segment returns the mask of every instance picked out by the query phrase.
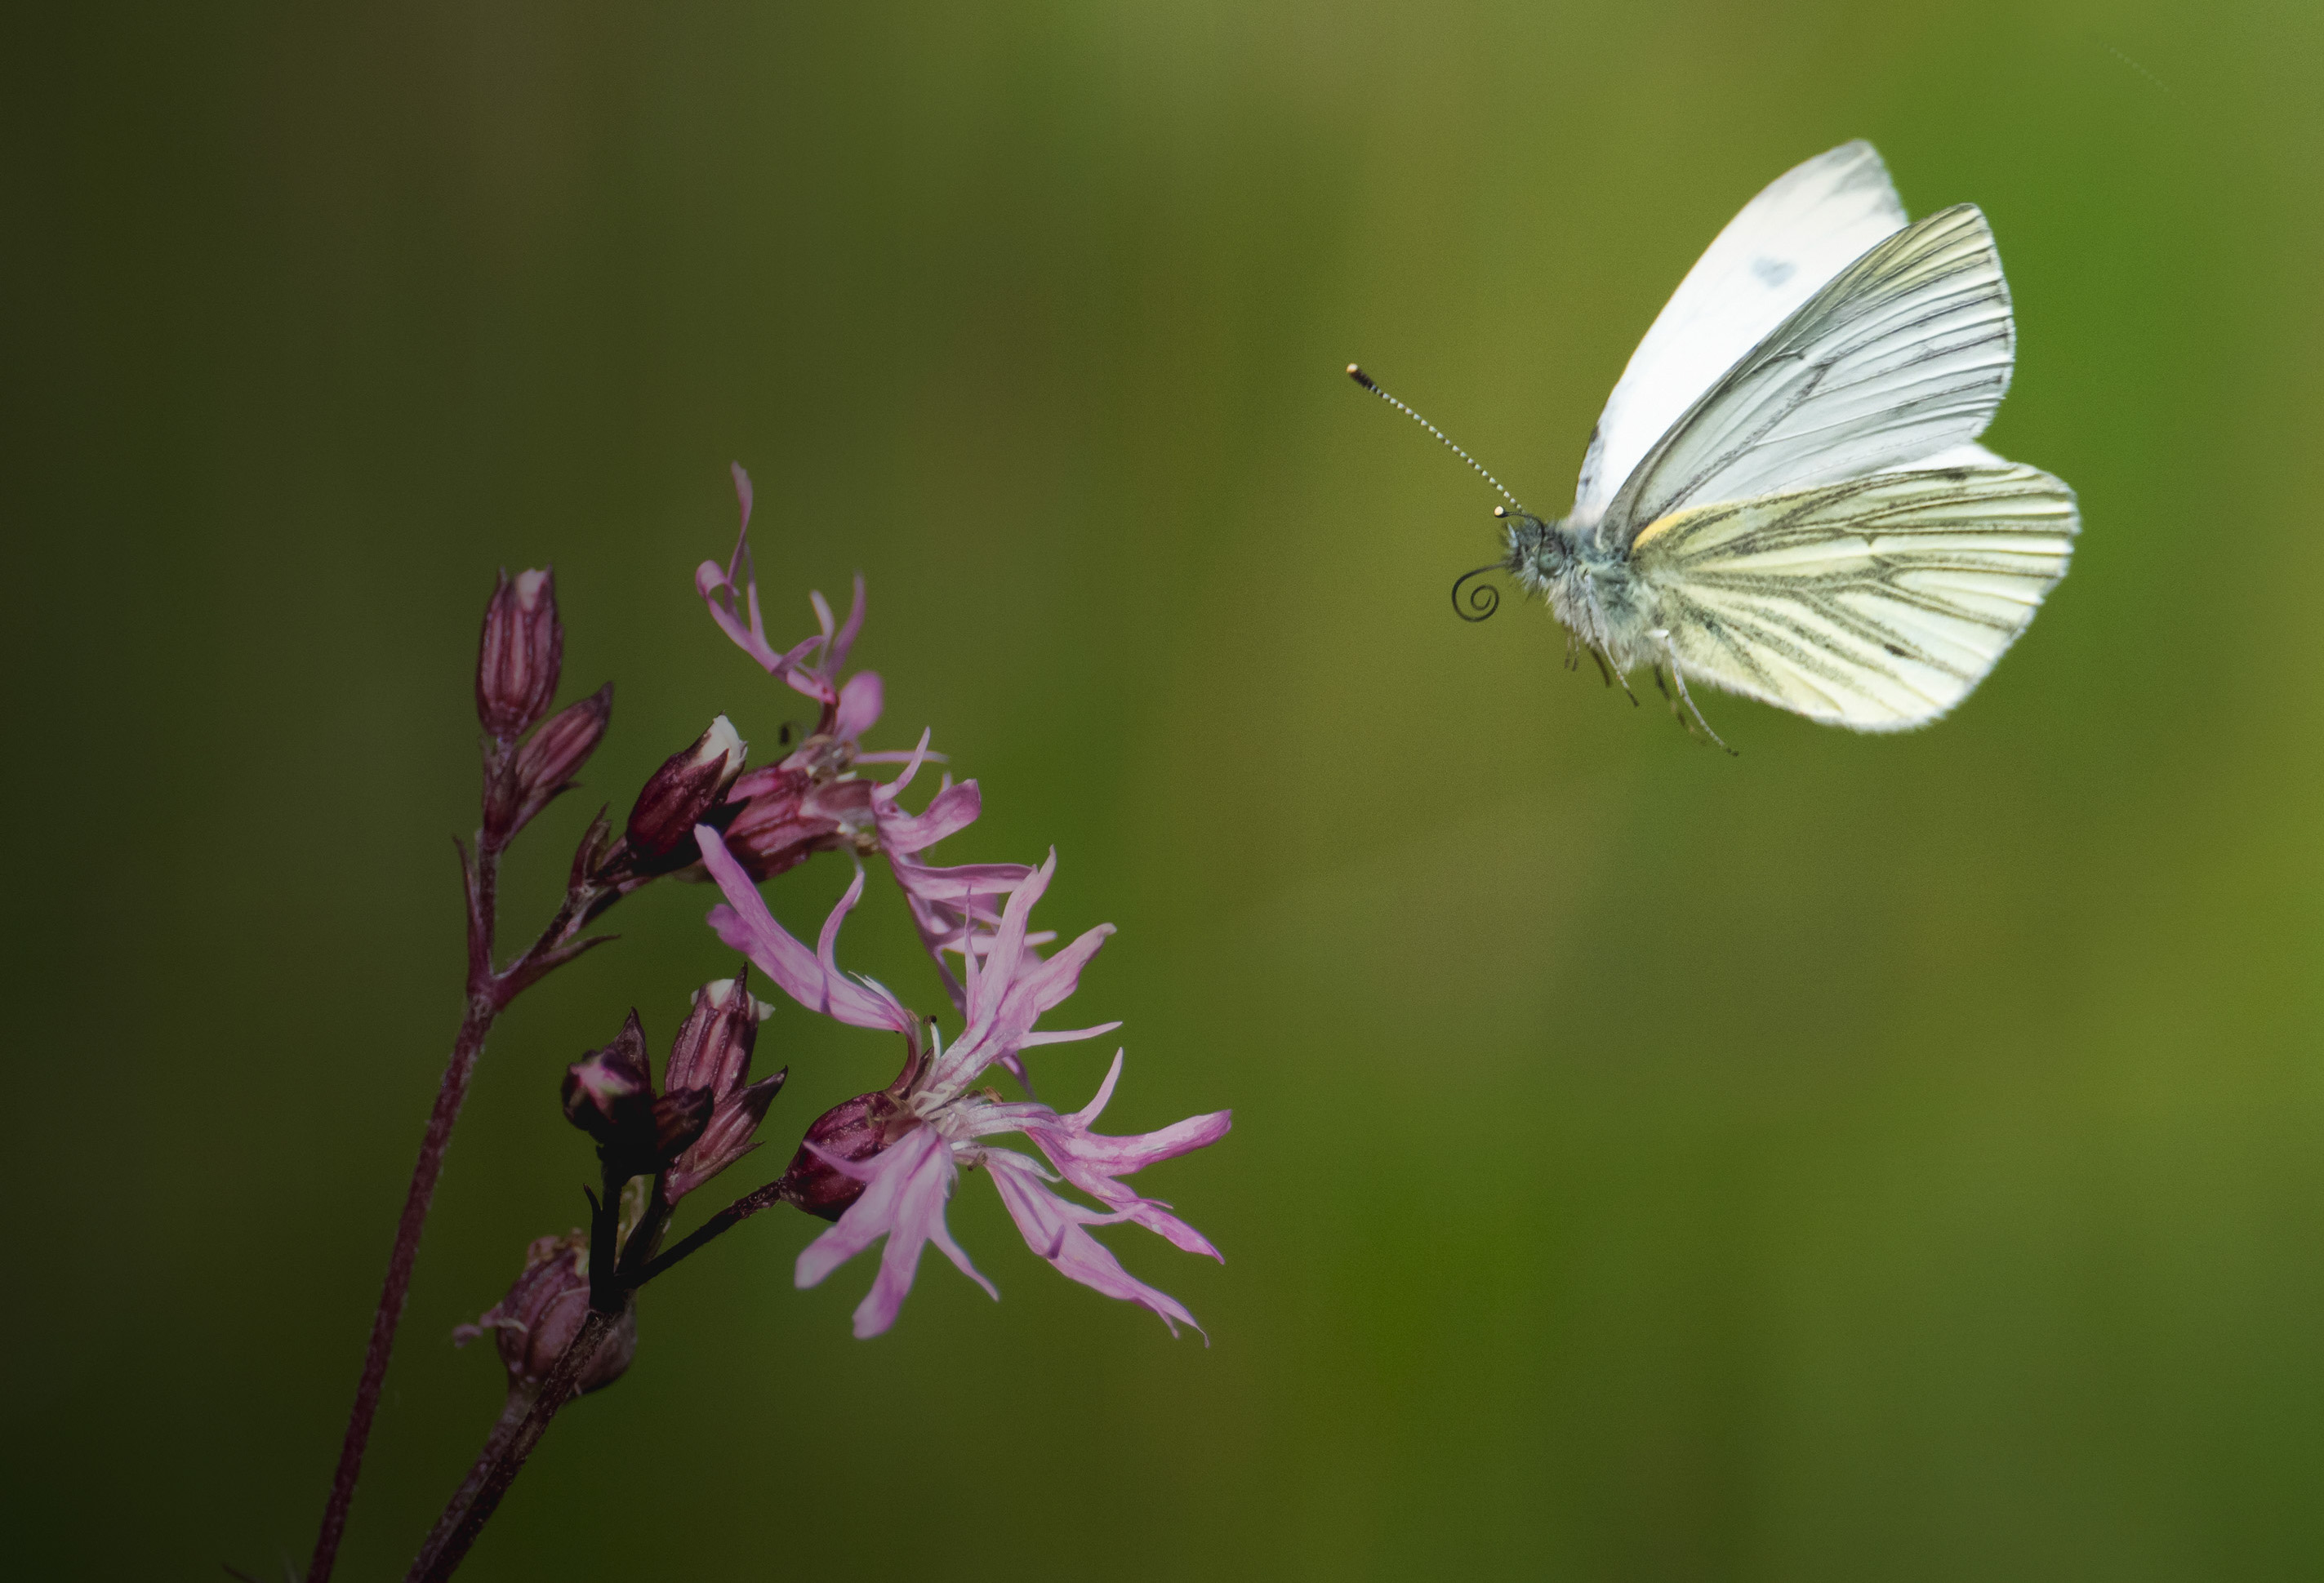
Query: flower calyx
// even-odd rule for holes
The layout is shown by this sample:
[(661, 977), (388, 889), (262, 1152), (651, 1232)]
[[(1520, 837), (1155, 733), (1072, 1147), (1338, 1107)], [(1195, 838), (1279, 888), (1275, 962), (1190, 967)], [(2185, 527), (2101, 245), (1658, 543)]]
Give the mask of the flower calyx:
[(560, 1089), (567, 1118), (595, 1138), (610, 1182), (661, 1173), (702, 1136), (715, 1105), (708, 1087), (678, 1088), (657, 1096), (652, 1081), (641, 1025), (633, 1008), (616, 1041), (570, 1066)]
[(512, 743), (546, 715), (555, 695), (561, 668), (563, 633), (556, 605), (553, 568), (525, 569), (512, 580), (503, 568), (486, 610), (481, 636), (475, 690), (479, 720), (487, 734), (503, 743)]
[[(493, 1333), (512, 1392), (536, 1391), (554, 1369), (583, 1322), (590, 1307), (589, 1238), (577, 1229), (562, 1236), (544, 1236), (530, 1244), (523, 1270), (501, 1301), (473, 1322), (454, 1329), (454, 1344), (462, 1347), (489, 1332)], [(636, 1346), (635, 1305), (630, 1304), (576, 1384), (582, 1394), (597, 1390), (619, 1378), (632, 1362)]]
[(835, 1221), (864, 1192), (864, 1166), (922, 1124), (911, 1103), (911, 1092), (922, 1072), (922, 1055), (915, 1045), (899, 1076), (884, 1089), (853, 1097), (825, 1111), (807, 1128), (799, 1149), (775, 1190), (776, 1197), (826, 1221)]
[(709, 1096), (711, 1109), (700, 1136), (671, 1161), (664, 1178), (665, 1199), (673, 1204), (755, 1148), (754, 1134), (788, 1075), (787, 1068), (755, 1082), (750, 1081), (751, 1062), (760, 1026), (773, 1008), (750, 995), (747, 965), (733, 979), (713, 981), (696, 992), (693, 1009), (674, 1043), (665, 1071), (665, 1082), (672, 1091), (697, 1091)]

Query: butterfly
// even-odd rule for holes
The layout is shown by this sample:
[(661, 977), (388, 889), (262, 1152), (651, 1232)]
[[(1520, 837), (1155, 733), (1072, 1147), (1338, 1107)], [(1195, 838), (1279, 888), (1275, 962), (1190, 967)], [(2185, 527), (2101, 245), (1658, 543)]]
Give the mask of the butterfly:
[[(1989, 225), (1975, 205), (1959, 204), (1911, 224), (1874, 147), (1856, 140), (1799, 165), (1761, 191), (1711, 244), (1634, 352), (1590, 439), (1572, 512), (1555, 521), (1500, 507), (1506, 557), (1455, 583), (1499, 569), (1545, 601), (1568, 634), (1568, 667), (1586, 650), (1612, 680), (1645, 667), (1714, 742), (1688, 687), (1701, 682), (1858, 732), (1895, 732), (1935, 721), (1975, 688), (2065, 573), (2079, 520), (2074, 492), (2059, 479), (1975, 445), (2009, 387), (2015, 345), (2009, 296)], [(1350, 375), (1414, 418), (1499, 488), (1471, 457), (1351, 364)], [(1498, 592), (1480, 584), (1462, 615), (1480, 621), (1498, 604)]]

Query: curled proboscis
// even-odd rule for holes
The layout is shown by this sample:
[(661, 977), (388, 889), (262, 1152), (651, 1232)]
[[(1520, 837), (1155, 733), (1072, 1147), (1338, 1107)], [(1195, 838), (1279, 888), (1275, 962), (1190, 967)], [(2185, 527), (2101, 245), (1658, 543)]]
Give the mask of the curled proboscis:
[(1464, 585), (1485, 575), (1505, 569), (1504, 563), (1499, 561), (1463, 574), (1453, 584), (1452, 597), (1456, 614), (1466, 622), (1480, 622), (1489, 618), (1498, 609), (1501, 598), (1498, 587), (1490, 584), (1478, 583), (1464, 596), (1462, 590)]

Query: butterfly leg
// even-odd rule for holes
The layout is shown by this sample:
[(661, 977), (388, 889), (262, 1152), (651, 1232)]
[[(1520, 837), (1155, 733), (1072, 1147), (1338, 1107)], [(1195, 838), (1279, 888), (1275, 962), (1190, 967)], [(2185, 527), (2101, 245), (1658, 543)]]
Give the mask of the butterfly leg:
[[(1661, 647), (1671, 678), (1676, 688), (1678, 701), (1682, 701), (1688, 714), (1692, 715), (1691, 734), (1696, 727), (1710, 741), (1731, 756), (1738, 756), (1736, 750), (1725, 742), (1710, 726), (1692, 700), (1683, 676), (1671, 636), (1667, 629), (1656, 628), (1647, 633), (1648, 638)], [(1674, 703), (1674, 713), (1678, 713), (1677, 704)], [(1659, 683), (1661, 667), (1657, 667), (1657, 679)]]
[(1626, 695), (1636, 708), (1640, 704), (1635, 693), (1630, 689), (1626, 676), (1611, 665), (1602, 649), (1592, 649), (1593, 658), (1597, 659), (1602, 673), (1609, 675), (1613, 681), (1620, 686)]
[(1628, 686), (1627, 676), (1611, 662), (1609, 641), (1610, 625), (1597, 597), (1594, 584), (1585, 573), (1582, 584), (1597, 631), (1597, 641), (1591, 651), (1602, 673), (1619, 684), (1634, 707), (1638, 706), (1638, 700)]

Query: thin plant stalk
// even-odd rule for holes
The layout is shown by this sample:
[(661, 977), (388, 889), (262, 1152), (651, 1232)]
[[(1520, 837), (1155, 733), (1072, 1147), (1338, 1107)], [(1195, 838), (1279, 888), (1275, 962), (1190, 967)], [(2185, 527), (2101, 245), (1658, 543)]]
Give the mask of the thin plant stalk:
[[(306, 1583), (326, 1583), (333, 1572), (416, 1264), (417, 1253), (452, 1133), (493, 1024), (514, 997), (550, 971), (613, 937), (571, 938), (597, 908), (603, 892), (577, 861), (564, 902), (542, 935), (504, 971), (493, 965), (500, 847), (480, 830), (474, 861), (461, 850), (468, 921), (467, 1006), (427, 1125), (398, 1226), (354, 1404)], [(602, 841), (603, 815), (582, 843), (585, 854)]]
[(481, 1476), (475, 1472), (438, 1523), (439, 1532), (449, 1523), (449, 1532), (415, 1561), (405, 1583), (441, 1583), (456, 1569), (560, 1407), (576, 1396), (578, 1380), (611, 1333), (619, 1317), (593, 1308), (513, 1431), (503, 1438), (497, 1428), (493, 1438), (500, 1442), (496, 1455), (492, 1442), (479, 1461)]
[(414, 1569), (430, 1564), (474, 1500), (490, 1473), (511, 1443), (539, 1397), (537, 1388), (512, 1388), (503, 1413), (477, 1459), (425, 1542)]

